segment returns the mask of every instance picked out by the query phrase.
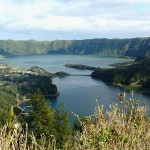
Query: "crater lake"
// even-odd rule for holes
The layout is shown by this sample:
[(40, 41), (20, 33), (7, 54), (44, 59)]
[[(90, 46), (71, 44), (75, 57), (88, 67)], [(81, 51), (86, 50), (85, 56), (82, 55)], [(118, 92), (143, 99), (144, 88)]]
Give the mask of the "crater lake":
[[(73, 116), (72, 112), (84, 117), (84, 116), (93, 114), (96, 110), (96, 105), (95, 101), (97, 98), (99, 105), (103, 104), (106, 110), (111, 106), (109, 105), (119, 103), (118, 97), (118, 93), (126, 93), (126, 100), (130, 100), (131, 96), (130, 92), (125, 92), (114, 86), (105, 84), (105, 83), (99, 80), (94, 79), (89, 76), (66, 76), (68, 77), (54, 78), (52, 83), (56, 84), (59, 92), (59, 96), (49, 98), (48, 101), (52, 106), (52, 107), (56, 108), (59, 103), (63, 103), (66, 111), (68, 111), (71, 122), (74, 122), (76, 118)], [(63, 71), (72, 74), (90, 75), (93, 72), (89, 70), (82, 70), (70, 68), (65, 67), (64, 65), (69, 63), (70, 64), (82, 64), (91, 66), (104, 68), (109, 66), (109, 64), (120, 63), (130, 60), (126, 59), (122, 59), (113, 57), (100, 56), (90, 55), (25, 55), (23, 56), (19, 56), (12, 58), (7, 58), (1, 61), (9, 63), (14, 67), (25, 68), (29, 68), (35, 66), (41, 67), (46, 70), (50, 72), (54, 72)], [(140, 100), (142, 104), (146, 104), (150, 110), (150, 96), (147, 96), (140, 93), (135, 92), (134, 95), (135, 100)]]

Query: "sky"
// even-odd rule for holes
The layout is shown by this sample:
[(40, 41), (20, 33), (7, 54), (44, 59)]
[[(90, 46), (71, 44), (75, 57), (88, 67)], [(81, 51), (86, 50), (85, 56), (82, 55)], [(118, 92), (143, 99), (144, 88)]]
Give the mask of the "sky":
[(150, 37), (150, 0), (0, 0), (0, 40), (4, 39), (23, 40), (28, 40), (32, 39), (39, 40), (63, 40), (81, 39), (104, 38), (123, 38), (146, 37)]

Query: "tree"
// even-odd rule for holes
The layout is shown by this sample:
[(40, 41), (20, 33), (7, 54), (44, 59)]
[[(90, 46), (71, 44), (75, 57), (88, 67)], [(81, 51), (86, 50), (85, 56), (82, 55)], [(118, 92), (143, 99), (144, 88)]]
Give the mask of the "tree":
[(71, 129), (70, 122), (68, 117), (68, 113), (64, 111), (64, 105), (62, 104), (60, 104), (56, 110), (55, 114), (56, 120), (56, 129), (58, 133), (57, 136), (57, 142), (58, 148), (63, 148), (63, 143), (64, 145), (66, 141), (68, 142), (71, 137)]
[(37, 139), (40, 141), (41, 135), (42, 134), (44, 134), (46, 137), (47, 139), (50, 135), (54, 135), (56, 139), (58, 149), (59, 148), (63, 148), (64, 144), (70, 140), (71, 136), (71, 131), (70, 122), (68, 118), (68, 113), (66, 112), (64, 112), (64, 106), (61, 104), (55, 111), (47, 104), (45, 99), (42, 95), (42, 94), (38, 89), (37, 92), (32, 96), (31, 101), (31, 105), (30, 116), (28, 120), (29, 128), (30, 131), (33, 132)]
[(56, 124), (55, 115), (53, 110), (46, 102), (44, 98), (39, 90), (37, 90), (35, 94), (32, 96), (31, 101), (31, 109), (30, 116), (29, 127), (33, 133), (34, 133), (37, 138), (41, 138), (40, 137), (43, 132), (45, 136), (48, 137), (51, 135), (55, 135), (57, 134), (55, 124)]

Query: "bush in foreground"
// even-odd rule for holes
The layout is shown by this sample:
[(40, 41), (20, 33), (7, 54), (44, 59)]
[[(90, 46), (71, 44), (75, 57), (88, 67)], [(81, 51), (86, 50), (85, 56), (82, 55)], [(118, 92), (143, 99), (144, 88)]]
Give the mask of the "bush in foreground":
[[(74, 131), (74, 133), (72, 141), (68, 141), (64, 143), (63, 150), (97, 150), (101, 149), (106, 150), (116, 150), (120, 149), (125, 150), (130, 150), (134, 149), (139, 150), (146, 150), (150, 149), (150, 120), (147, 116), (147, 111), (146, 106), (140, 106), (138, 101), (136, 101), (132, 98), (129, 102), (125, 102), (121, 103), (120, 107), (117, 105), (111, 106), (111, 111), (107, 112), (104, 111), (103, 106), (99, 106), (97, 103), (96, 111), (94, 115), (87, 117), (82, 122), (77, 114), (76, 116), (78, 119), (81, 126), (82, 130), (78, 131)], [(20, 125), (13, 124), (11, 128), (7, 125), (0, 129), (0, 145), (1, 149), (12, 150), (20, 149), (21, 150), (31, 149), (48, 150), (56, 150), (57, 144), (54, 136), (50, 135), (47, 140), (43, 134), (41, 134), (41, 138), (42, 142), (38, 143), (34, 135), (32, 134), (30, 135), (26, 127), (24, 131)], [(47, 142), (50, 144), (45, 144)]]
[(146, 150), (150, 149), (150, 121), (148, 117), (146, 117), (146, 114), (147, 110), (145, 106), (141, 107), (138, 103), (136, 107), (134, 104), (133, 99), (131, 99), (131, 103), (126, 104), (122, 105), (122, 103), (120, 108), (119, 109), (118, 105), (114, 105), (111, 111), (106, 113), (105, 115), (104, 111), (103, 106), (101, 106), (97, 105), (97, 111), (94, 116), (92, 116), (88, 117), (86, 122), (81, 122), (82, 126), (82, 132), (77, 132), (74, 137), (74, 140), (73, 149), (82, 149), (95, 150), (99, 149), (110, 150), (116, 150), (120, 149), (125, 150), (130, 149), (130, 150), (134, 149), (139, 150)]

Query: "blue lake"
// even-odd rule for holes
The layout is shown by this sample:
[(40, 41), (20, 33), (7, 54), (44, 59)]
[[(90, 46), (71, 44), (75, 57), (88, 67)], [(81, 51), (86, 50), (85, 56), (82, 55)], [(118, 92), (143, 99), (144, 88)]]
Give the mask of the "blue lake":
[[(116, 87), (108, 85), (103, 82), (102, 81), (93, 79), (89, 76), (68, 76), (70, 77), (61, 78), (57, 78), (53, 79), (53, 83), (57, 85), (59, 93), (61, 94), (57, 97), (54, 97), (48, 100), (54, 108), (60, 103), (64, 103), (65, 110), (69, 113), (69, 116), (72, 122), (76, 119), (75, 118), (74, 115), (70, 112), (74, 112), (79, 115), (83, 116), (93, 114), (95, 111), (95, 105), (96, 107), (95, 99), (97, 99), (99, 103), (100, 104), (104, 104), (105, 108), (108, 109), (110, 104), (114, 104), (119, 102), (118, 97), (118, 93), (120, 93), (125, 92)], [(31, 56), (19, 56), (12, 58), (5, 59), (2, 61), (6, 62), (11, 63), (14, 67), (29, 68), (32, 66), (38, 66), (43, 68), (50, 72), (64, 71), (69, 73), (78, 74), (91, 74), (92, 71), (83, 70), (79, 70), (71, 68), (66, 68), (64, 65), (68, 63), (78, 64), (82, 64), (99, 67), (108, 67), (109, 64), (118, 63), (126, 61), (128, 60), (126, 60), (113, 57), (107, 57), (87, 55), (35, 55)], [(146, 104), (149, 109), (150, 109), (150, 97), (142, 94), (143, 93), (134, 93), (134, 97), (136, 100), (140, 100), (142, 104)], [(128, 100), (131, 96), (131, 94), (126, 92), (127, 95), (126, 100)]]

